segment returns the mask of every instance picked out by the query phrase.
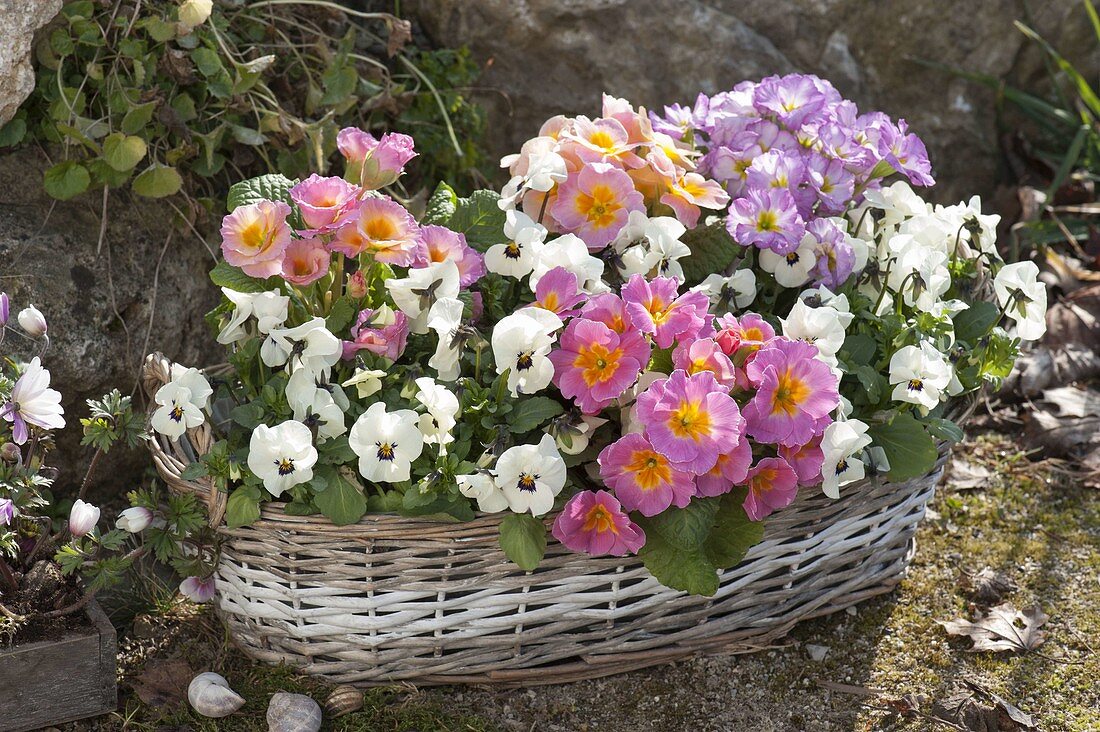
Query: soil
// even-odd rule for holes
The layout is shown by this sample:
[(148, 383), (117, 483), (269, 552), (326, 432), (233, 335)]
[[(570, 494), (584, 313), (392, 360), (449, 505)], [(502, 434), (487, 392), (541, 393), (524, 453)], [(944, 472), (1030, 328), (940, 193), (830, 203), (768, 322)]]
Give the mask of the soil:
[(20, 589), (4, 605), (15, 614), (26, 616), (27, 620), (19, 625), (11, 637), (11, 645), (20, 645), (43, 640), (56, 640), (81, 629), (92, 629), (92, 625), (83, 611), (52, 618), (42, 618), (42, 613), (67, 607), (80, 600), (81, 592), (70, 579), (63, 576), (58, 565), (50, 560), (39, 560), (23, 577), (15, 576), (20, 583)]

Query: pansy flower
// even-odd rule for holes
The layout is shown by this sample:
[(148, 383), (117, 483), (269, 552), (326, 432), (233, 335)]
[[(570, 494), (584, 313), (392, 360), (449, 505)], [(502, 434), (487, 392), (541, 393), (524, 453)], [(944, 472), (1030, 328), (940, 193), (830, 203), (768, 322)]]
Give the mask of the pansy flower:
[(554, 382), (565, 397), (572, 398), (584, 414), (595, 414), (624, 393), (635, 381), (650, 358), (650, 346), (638, 333), (619, 335), (602, 323), (581, 318), (573, 318), (562, 334), (559, 347), (549, 355), (554, 367)]
[(550, 213), (563, 229), (580, 237), (590, 250), (600, 250), (612, 241), (627, 221), (630, 211), (644, 209), (643, 196), (635, 190), (631, 178), (623, 171), (607, 163), (588, 163), (577, 173), (572, 175), (560, 186), (556, 199), (550, 207)]
[(630, 520), (615, 497), (606, 491), (585, 491), (577, 494), (568, 501), (554, 523), (551, 535), (571, 550), (584, 552), (593, 556), (624, 556), (638, 551), (645, 544), (645, 535), (642, 529)]
[(400, 482), (409, 480), (411, 464), (423, 451), (425, 439), (418, 426), (420, 418), (416, 412), (407, 409), (388, 411), (384, 402), (374, 402), (354, 423), (348, 437), (349, 446), (359, 458), (358, 471), (367, 480), (373, 482)]
[(659, 348), (668, 348), (681, 337), (695, 337), (708, 322), (709, 299), (699, 291), (690, 291), (678, 296), (679, 283), (675, 278), (658, 277), (649, 282), (639, 275), (634, 275), (622, 289), (622, 296), (634, 325), (642, 332), (651, 334)]
[(734, 448), (744, 432), (745, 422), (735, 401), (730, 397), (727, 389), (719, 384), (711, 373), (705, 372), (689, 376), (683, 370), (676, 370), (668, 379), (656, 381), (637, 399), (636, 414), (654, 448), (686, 470), (696, 474), (705, 473), (715, 465), (719, 454), (726, 453)]
[(692, 473), (675, 464), (667, 457), (654, 449), (651, 443), (641, 434), (629, 433), (604, 448), (598, 456), (600, 473), (606, 485), (611, 488), (627, 510), (638, 511), (645, 516), (655, 516), (673, 505), (682, 508), (688, 505), (695, 489)]
[(494, 328), (491, 338), (491, 342), (497, 374), (508, 373), (508, 388), (513, 397), (523, 394), (535, 393), (548, 386), (554, 375), (555, 369), (549, 355), (555, 339), (553, 333), (564, 325), (557, 315), (541, 308), (524, 308), (500, 320)]
[(831, 421), (830, 414), (838, 407), (837, 377), (828, 366), (817, 359), (817, 349), (805, 343), (784, 338), (775, 338), (759, 351), (745, 367), (747, 377), (758, 390), (744, 410), (748, 434), (760, 442), (791, 446), (798, 446), (807, 443)]
[(564, 487), (567, 475), (566, 466), (555, 444), (554, 438), (544, 433), (538, 445), (518, 445), (505, 450), (497, 460), (495, 481), (497, 486), (503, 493), (511, 510), (516, 513), (530, 512), (535, 517), (541, 516), (553, 508), (554, 500)]
[(761, 521), (776, 510), (786, 507), (796, 498), (798, 487), (798, 479), (794, 469), (782, 458), (764, 458), (755, 466), (750, 469), (748, 475), (748, 493), (743, 503), (743, 507), (750, 520)]
[(545, 227), (537, 223), (521, 211), (509, 210), (506, 214), (506, 222), (503, 229), (506, 242), (489, 247), (485, 254), (484, 262), (488, 271), (515, 278), (521, 278), (530, 274), (538, 260), (539, 253), (543, 246), (547, 231)]

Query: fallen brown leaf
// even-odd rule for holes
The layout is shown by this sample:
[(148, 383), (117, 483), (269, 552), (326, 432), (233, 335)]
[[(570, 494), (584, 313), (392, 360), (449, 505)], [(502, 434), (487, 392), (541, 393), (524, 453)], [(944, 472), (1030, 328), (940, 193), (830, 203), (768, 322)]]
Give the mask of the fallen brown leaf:
[(946, 485), (957, 490), (966, 490), (987, 487), (992, 476), (992, 472), (983, 466), (971, 463), (962, 459), (955, 459), (951, 462)]
[(180, 659), (163, 660), (155, 659), (147, 664), (140, 674), (129, 683), (142, 702), (154, 707), (181, 705), (186, 699), (187, 688), (194, 674), (187, 662)]
[(1008, 603), (1004, 603), (993, 608), (983, 617), (974, 622), (961, 618), (949, 621), (938, 621), (950, 635), (971, 637), (973, 644), (970, 650), (974, 652), (988, 651), (993, 652), (1009, 651), (1022, 652), (1034, 650), (1045, 642), (1046, 633), (1038, 629), (1049, 619), (1036, 605), (1021, 612)]
[(1001, 601), (1004, 597), (1017, 589), (1016, 583), (1008, 576), (989, 567), (986, 567), (974, 574), (962, 574), (960, 584), (973, 603), (985, 607), (993, 606)]

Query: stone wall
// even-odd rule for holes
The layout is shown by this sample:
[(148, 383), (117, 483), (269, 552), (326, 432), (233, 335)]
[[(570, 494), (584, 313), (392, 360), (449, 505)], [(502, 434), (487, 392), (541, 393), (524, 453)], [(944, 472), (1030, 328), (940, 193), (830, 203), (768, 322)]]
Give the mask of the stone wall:
[[(917, 57), (1034, 84), (1044, 78), (1040, 54), (1013, 26), (1013, 19), (1026, 17), (1022, 0), (711, 0), (416, 0), (411, 6), (427, 34), (442, 46), (468, 44), (478, 60), (487, 64), (481, 97), (490, 111), (490, 138), (494, 153), (506, 154), (536, 133), (542, 120), (556, 113), (598, 114), (601, 90), (652, 108), (676, 101), (690, 102), (699, 90), (714, 94), (744, 79), (794, 71), (824, 75), (863, 109), (879, 109), (903, 119), (927, 142), (939, 182), (936, 199), (952, 199), (974, 192), (989, 196), (999, 176), (993, 95), (981, 87), (914, 63)], [(1084, 68), (1098, 69), (1097, 42), (1079, 0), (1029, 2), (1035, 27)]]

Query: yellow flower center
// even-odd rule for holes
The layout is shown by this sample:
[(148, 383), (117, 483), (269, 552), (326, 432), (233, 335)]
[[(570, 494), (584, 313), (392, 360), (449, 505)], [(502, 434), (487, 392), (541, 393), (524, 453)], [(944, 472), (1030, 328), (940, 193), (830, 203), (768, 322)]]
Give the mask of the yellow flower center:
[(710, 434), (710, 417), (699, 400), (681, 400), (676, 410), (674, 410), (669, 418), (668, 425), (674, 436), (681, 439), (690, 439), (696, 442)]
[(778, 227), (778, 218), (774, 211), (766, 210), (760, 213), (757, 220), (757, 230), (763, 232), (776, 230)]
[(615, 142), (612, 136), (606, 130), (598, 130), (589, 138), (589, 142), (595, 147), (606, 151), (610, 151), (615, 146)]
[(621, 347), (611, 351), (601, 344), (595, 342), (589, 346), (581, 348), (573, 363), (574, 367), (582, 369), (582, 376), (587, 386), (591, 387), (595, 384), (606, 382), (612, 378), (618, 370), (623, 353)]
[(614, 521), (612, 516), (602, 504), (597, 503), (589, 510), (583, 527), (583, 531), (590, 532), (604, 533), (609, 531), (618, 536), (619, 530)]
[(625, 465), (626, 469), (633, 477), (637, 486), (647, 493), (670, 481), (671, 475), (671, 468), (666, 458), (651, 450), (639, 450), (632, 453), (631, 460)]
[(581, 214), (596, 228), (605, 228), (613, 224), (615, 220), (615, 213), (622, 208), (621, 204), (617, 201), (613, 190), (608, 185), (595, 185), (590, 194), (578, 193), (575, 202), (576, 209)]
[(798, 411), (800, 406), (810, 395), (810, 389), (806, 383), (791, 373), (789, 367), (779, 375), (778, 383), (773, 400), (772, 415), (783, 413), (790, 417), (795, 415)]
[(397, 228), (392, 220), (386, 216), (377, 216), (367, 220), (362, 227), (363, 234), (369, 239), (376, 242), (392, 240), (397, 232)]

